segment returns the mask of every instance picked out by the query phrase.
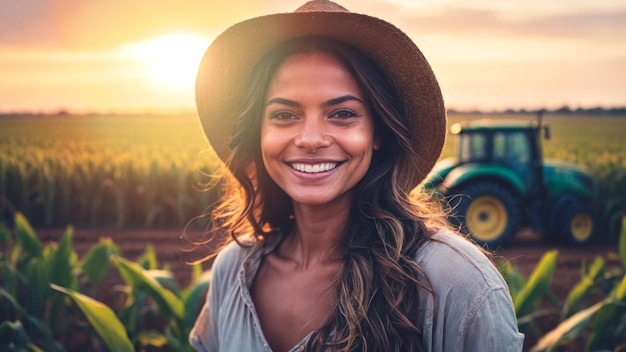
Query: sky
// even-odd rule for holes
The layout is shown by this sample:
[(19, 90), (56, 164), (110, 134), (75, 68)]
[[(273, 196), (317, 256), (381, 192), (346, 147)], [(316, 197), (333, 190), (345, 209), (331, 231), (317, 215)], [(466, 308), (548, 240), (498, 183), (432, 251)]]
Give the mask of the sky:
[[(198, 63), (211, 41), (228, 26), (245, 19), (270, 13), (291, 12), (304, 1), (270, 0), (80, 0), (0, 0), (0, 112), (57, 112), (62, 110), (79, 113), (194, 111), (194, 81)], [(447, 107), (462, 110), (483, 110), (557, 108), (567, 105), (572, 108), (609, 107), (626, 107), (626, 0), (338, 0), (340, 4), (352, 11), (382, 18), (401, 28), (413, 39), (429, 61), (440, 83)]]

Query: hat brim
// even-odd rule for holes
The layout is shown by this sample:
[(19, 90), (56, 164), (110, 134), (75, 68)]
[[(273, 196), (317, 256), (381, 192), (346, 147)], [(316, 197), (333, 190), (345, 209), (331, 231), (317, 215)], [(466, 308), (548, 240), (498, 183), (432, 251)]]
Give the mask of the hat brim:
[(234, 120), (233, 112), (239, 111), (245, 84), (252, 69), (261, 58), (281, 43), (291, 39), (306, 36), (323, 36), (350, 44), (372, 59), (388, 76), (397, 89), (407, 115), (407, 121), (418, 157), (418, 174), (414, 175), (413, 187), (422, 182), (439, 158), (446, 136), (446, 117), (442, 94), (432, 69), (418, 48), (406, 34), (386, 21), (366, 15), (347, 12), (295, 12), (262, 16), (240, 22), (228, 28), (211, 43), (201, 62), (196, 81), (196, 102), (199, 116), (205, 133), (213, 149), (222, 160), (226, 160), (230, 154), (229, 148)]

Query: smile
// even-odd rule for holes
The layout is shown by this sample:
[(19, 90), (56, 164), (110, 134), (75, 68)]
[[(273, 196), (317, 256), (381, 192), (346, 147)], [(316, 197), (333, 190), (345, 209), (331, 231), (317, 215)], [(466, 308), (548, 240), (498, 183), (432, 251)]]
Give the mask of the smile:
[(326, 172), (331, 170), (337, 167), (338, 163), (328, 163), (314, 164), (294, 163), (290, 165), (294, 170), (307, 173), (315, 173)]

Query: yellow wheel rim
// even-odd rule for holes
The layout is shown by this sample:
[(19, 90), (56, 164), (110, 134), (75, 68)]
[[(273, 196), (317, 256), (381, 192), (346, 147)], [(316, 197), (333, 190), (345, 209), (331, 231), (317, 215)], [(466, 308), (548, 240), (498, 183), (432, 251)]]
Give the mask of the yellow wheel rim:
[(588, 240), (591, 235), (593, 227), (593, 222), (592, 218), (589, 214), (585, 213), (579, 213), (572, 219), (571, 226), (571, 232), (573, 236), (577, 241), (582, 242)]
[(468, 229), (474, 238), (483, 241), (488, 241), (496, 239), (504, 232), (508, 221), (508, 215), (505, 207), (498, 198), (491, 196), (479, 196), (473, 200), (468, 208), (465, 221)]

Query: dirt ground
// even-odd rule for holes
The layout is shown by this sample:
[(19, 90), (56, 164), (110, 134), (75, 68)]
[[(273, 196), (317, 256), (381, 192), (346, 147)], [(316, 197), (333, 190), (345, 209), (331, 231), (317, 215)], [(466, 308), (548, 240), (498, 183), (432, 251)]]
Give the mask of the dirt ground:
[[(154, 247), (160, 267), (167, 264), (181, 288), (188, 286), (191, 279), (191, 268), (189, 262), (211, 253), (211, 245), (188, 254), (185, 250), (190, 246), (181, 236), (181, 230), (138, 231), (78, 230), (74, 232), (73, 245), (80, 258), (103, 237), (109, 237), (119, 248), (123, 257), (135, 261), (150, 243)], [(559, 253), (557, 263), (557, 268), (551, 283), (551, 290), (561, 301), (570, 289), (580, 280), (581, 265), (590, 264), (598, 255), (608, 259), (607, 266), (617, 266), (621, 265), (616, 255), (609, 255), (609, 253), (617, 253), (617, 245), (594, 245), (578, 248), (556, 247), (547, 243), (535, 234), (527, 231), (522, 231), (505, 247), (492, 252), (495, 260), (508, 260), (527, 277), (535, 267), (543, 254), (552, 249), (558, 249)], [(51, 231), (36, 231), (43, 241), (57, 241), (63, 231)], [(104, 287), (108, 287), (120, 279), (112, 269)], [(531, 334), (527, 334), (525, 349), (536, 342), (536, 337)], [(105, 302), (111, 302), (111, 297), (105, 292), (101, 292), (96, 298)], [(212, 261), (203, 263), (203, 268), (208, 269)], [(557, 322), (546, 322), (550, 325)], [(191, 237), (199, 234), (190, 234)]]

